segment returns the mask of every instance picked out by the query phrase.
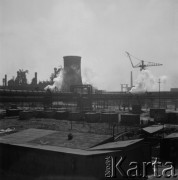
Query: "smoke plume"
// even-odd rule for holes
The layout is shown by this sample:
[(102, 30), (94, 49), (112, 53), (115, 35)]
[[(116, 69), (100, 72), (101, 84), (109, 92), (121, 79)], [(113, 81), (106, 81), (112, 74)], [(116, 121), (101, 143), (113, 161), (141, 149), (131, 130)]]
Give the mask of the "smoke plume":
[(98, 76), (92, 69), (87, 67), (88, 68), (85, 68), (83, 69), (82, 80), (84, 84), (91, 84), (93, 88), (94, 92), (96, 90), (98, 90), (98, 85), (97, 87), (98, 81), (101, 81)]
[(158, 80), (160, 80), (160, 83), (165, 84), (166, 84), (167, 80), (167, 76), (164, 75), (159, 77), (160, 78), (155, 77), (151, 72), (152, 71), (146, 70), (142, 70), (138, 76), (136, 80), (136, 85), (129, 91), (132, 93), (137, 93), (149, 91), (155, 91), (157, 89), (158, 85)]
[(130, 91), (131, 93), (144, 92), (154, 90), (155, 88), (156, 79), (149, 70), (142, 70), (138, 76), (136, 80), (136, 84), (135, 87), (133, 87)]
[(55, 79), (54, 77), (53, 83), (54, 81), (53, 85), (49, 85), (44, 88), (44, 90), (56, 91), (60, 91), (62, 88), (63, 82), (63, 78), (64, 70), (61, 70), (57, 77)]
[(166, 78), (168, 77), (164, 75), (160, 77), (159, 78), (161, 83), (165, 84), (166, 83), (168, 78)]

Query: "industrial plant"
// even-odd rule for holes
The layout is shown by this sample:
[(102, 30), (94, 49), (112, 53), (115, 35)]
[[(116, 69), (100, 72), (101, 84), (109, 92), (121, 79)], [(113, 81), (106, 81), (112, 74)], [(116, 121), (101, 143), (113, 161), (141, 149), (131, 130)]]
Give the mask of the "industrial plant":
[[(173, 163), (167, 167), (164, 163), (162, 169), (169, 168), (165, 176), (169, 176), (172, 170), (176, 170), (178, 162), (178, 92), (175, 88), (168, 91), (151, 91), (134, 91), (133, 76), (131, 71), (130, 78), (130, 85), (126, 84), (121, 84), (121, 91), (116, 92), (101, 90), (94, 87), (90, 84), (84, 84), (82, 81), (81, 69), (82, 59), (80, 56), (63, 56), (63, 67), (55, 68), (50, 80), (45, 82), (38, 82), (37, 71), (29, 85), (27, 82), (26, 75), (29, 71), (20, 69), (17, 73), (17, 77), (8, 81), (6, 74), (3, 79), (3, 84), (0, 88), (0, 161), (0, 172), (2, 177), (13, 179), (14, 176), (17, 179), (101, 179), (109, 178), (118, 179), (148, 179), (160, 175), (160, 171), (155, 172), (155, 160), (162, 162), (169, 161)], [(162, 64), (150, 62), (146, 62), (142, 60), (135, 66), (132, 61), (132, 55), (127, 52), (133, 68), (140, 68), (141, 73), (151, 66), (161, 66)], [(137, 174), (137, 169), (133, 162), (137, 162), (139, 167), (139, 174)], [(116, 165), (122, 160), (122, 168)], [(143, 162), (149, 162), (146, 170)]]

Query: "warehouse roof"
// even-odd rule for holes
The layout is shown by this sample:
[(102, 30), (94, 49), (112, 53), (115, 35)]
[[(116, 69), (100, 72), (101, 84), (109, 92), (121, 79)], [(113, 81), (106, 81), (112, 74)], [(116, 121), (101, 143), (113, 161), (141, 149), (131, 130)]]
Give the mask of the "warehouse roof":
[(163, 125), (154, 125), (141, 129), (144, 131), (151, 134), (155, 133), (163, 129)]
[(178, 138), (178, 131), (177, 133), (173, 133), (168, 135), (168, 136), (165, 137), (166, 139), (171, 138)]
[(130, 140), (122, 141), (112, 142), (100, 145), (94, 147), (89, 149), (90, 150), (111, 150), (122, 149), (129, 146), (133, 145), (143, 140), (141, 139), (136, 139), (134, 140)]
[(81, 149), (74, 149), (70, 148), (62, 147), (47, 145), (37, 145), (25, 143), (23, 144), (12, 144), (16, 146), (20, 146), (24, 147), (37, 149), (51, 151), (63, 153), (72, 154), (86, 156), (92, 156), (100, 154), (108, 154), (114, 151), (110, 150), (101, 151), (103, 150), (90, 151)]
[[(87, 149), (96, 145), (102, 142), (111, 138), (111, 136), (109, 135), (103, 135), (88, 133), (82, 133), (70, 131), (58, 131), (39, 129), (28, 129), (19, 132), (4, 136), (0, 138), (0, 142), (2, 142), (12, 144), (29, 144), (37, 146), (38, 145), (46, 145), (50, 146), (63, 147), (75, 149)], [(71, 133), (73, 137), (71, 140), (68, 140), (68, 136), (70, 132)]]

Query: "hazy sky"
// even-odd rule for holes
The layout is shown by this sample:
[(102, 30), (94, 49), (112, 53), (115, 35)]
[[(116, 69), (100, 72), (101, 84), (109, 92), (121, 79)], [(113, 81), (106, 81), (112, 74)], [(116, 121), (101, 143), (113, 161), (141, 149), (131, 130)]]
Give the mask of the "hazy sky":
[(170, 87), (178, 87), (178, 0), (0, 0), (0, 81), (2, 85), (2, 79), (6, 73), (9, 81), (15, 75), (18, 69), (30, 70), (27, 76), (29, 83), (37, 71), (39, 80), (47, 80), (52, 72), (54, 67), (63, 66), (63, 56), (70, 55), (77, 55), (82, 56), (82, 69), (83, 81), (87, 81), (92, 83), (100, 89), (119, 91), (121, 82), (130, 84), (130, 71), (133, 70), (134, 81), (139, 73), (139, 69), (133, 69), (125, 52), (126, 51), (139, 58), (144, 60), (162, 63), (164, 66), (156, 67), (150, 67), (149, 69), (155, 77), (159, 77), (163, 75), (167, 76), (167, 83), (161, 86), (168, 91)]

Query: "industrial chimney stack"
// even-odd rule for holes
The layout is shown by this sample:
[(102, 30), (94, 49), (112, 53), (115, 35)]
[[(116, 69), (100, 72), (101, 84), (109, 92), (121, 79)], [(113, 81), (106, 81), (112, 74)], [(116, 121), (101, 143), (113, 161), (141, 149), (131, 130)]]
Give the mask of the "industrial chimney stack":
[(37, 72), (35, 72), (35, 85), (37, 85)]
[(3, 79), (3, 86), (6, 87), (7, 85), (7, 75), (5, 73), (5, 77)]
[(79, 56), (65, 56), (63, 57), (64, 59), (64, 68), (63, 77), (62, 90), (65, 91), (70, 91), (70, 86), (73, 85), (82, 85), (81, 68), (81, 57)]
[(131, 73), (131, 82), (130, 86), (132, 89), (133, 85), (133, 79), (132, 70)]
[(7, 85), (7, 75), (5, 75), (5, 88)]

